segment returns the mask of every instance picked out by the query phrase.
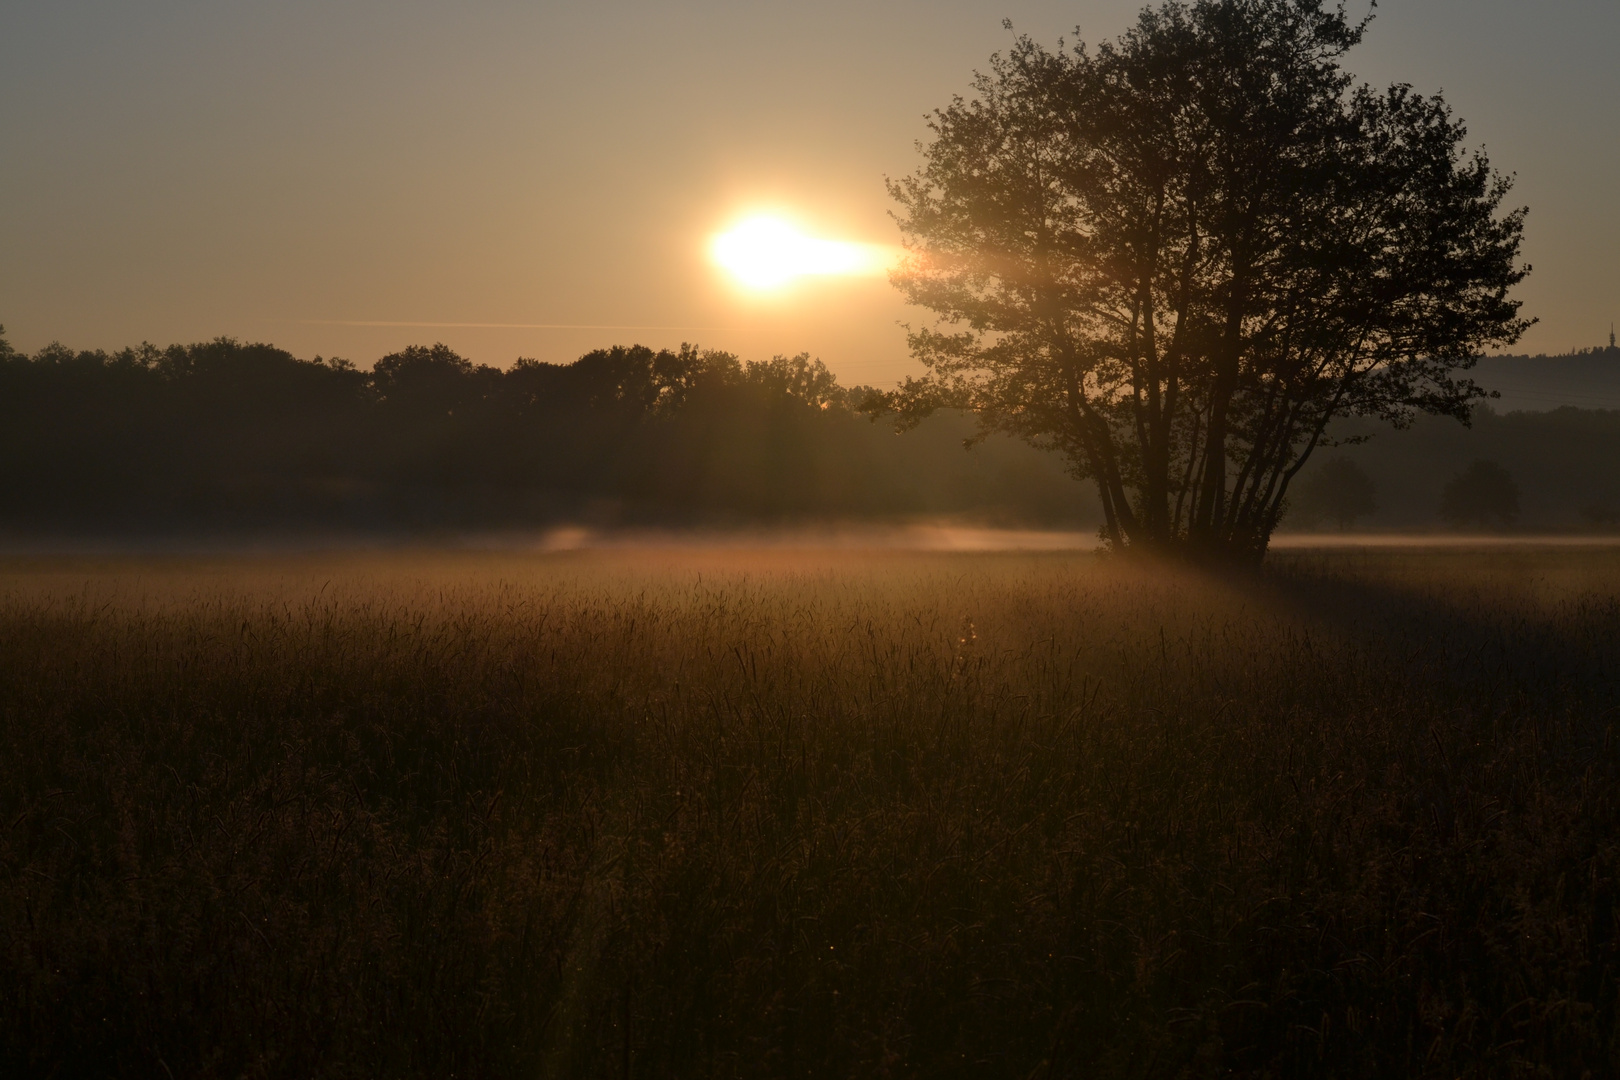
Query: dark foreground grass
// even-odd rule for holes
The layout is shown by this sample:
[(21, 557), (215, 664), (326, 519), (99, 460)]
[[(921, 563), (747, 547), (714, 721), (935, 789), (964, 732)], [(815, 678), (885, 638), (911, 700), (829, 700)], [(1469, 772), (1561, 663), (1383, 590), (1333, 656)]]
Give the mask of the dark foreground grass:
[(604, 554), (293, 559), (204, 563), (7, 563), (0, 580), (0, 1074), (22, 1076), (997, 1076), (1599, 1076), (1616, 1074), (1620, 788), (1614, 732), (1620, 635), (1620, 552), (1592, 551), (1279, 556), (1262, 576), (1228, 583), (1184, 570), (1069, 555)]

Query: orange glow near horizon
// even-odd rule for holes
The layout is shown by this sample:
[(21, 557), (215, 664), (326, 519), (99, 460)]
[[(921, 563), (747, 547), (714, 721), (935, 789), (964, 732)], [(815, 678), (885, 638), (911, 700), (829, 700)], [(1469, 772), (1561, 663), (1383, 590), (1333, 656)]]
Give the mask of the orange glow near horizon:
[(883, 246), (811, 237), (784, 217), (763, 212), (745, 217), (711, 239), (710, 257), (739, 287), (752, 292), (776, 292), (805, 276), (881, 276), (893, 261), (891, 253)]

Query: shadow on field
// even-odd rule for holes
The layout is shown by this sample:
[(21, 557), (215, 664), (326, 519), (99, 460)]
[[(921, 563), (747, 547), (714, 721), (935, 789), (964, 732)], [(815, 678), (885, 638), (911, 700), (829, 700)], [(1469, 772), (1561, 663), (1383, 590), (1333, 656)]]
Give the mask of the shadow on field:
[(1243, 581), (1074, 553), (588, 553), (11, 566), (0, 580), (0, 1067), (19, 1075), (1124, 1076), (1598, 1075), (1614, 1072), (1619, 784), (1612, 746), (1620, 563), (1598, 552), (1291, 554)]

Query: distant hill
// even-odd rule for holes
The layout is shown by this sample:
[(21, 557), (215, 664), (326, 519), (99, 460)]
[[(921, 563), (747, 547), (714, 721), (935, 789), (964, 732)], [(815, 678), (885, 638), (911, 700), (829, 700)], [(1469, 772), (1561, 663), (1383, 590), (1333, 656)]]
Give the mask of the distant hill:
[(1482, 387), (1500, 392), (1501, 397), (1487, 403), (1498, 413), (1518, 411), (1547, 411), (1566, 406), (1588, 409), (1620, 409), (1620, 348), (1610, 346), (1561, 355), (1507, 355), (1482, 358), (1472, 372), (1472, 376)]

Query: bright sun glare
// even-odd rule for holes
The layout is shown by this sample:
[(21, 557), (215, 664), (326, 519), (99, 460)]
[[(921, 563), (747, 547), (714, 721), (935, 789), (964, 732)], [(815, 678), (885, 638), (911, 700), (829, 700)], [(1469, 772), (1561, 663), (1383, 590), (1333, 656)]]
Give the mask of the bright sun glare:
[(737, 283), (751, 290), (766, 291), (778, 289), (803, 276), (855, 276), (880, 274), (888, 264), (884, 250), (880, 246), (815, 238), (806, 235), (790, 222), (772, 215), (756, 215), (744, 219), (713, 238), (710, 252), (714, 262), (731, 275)]

